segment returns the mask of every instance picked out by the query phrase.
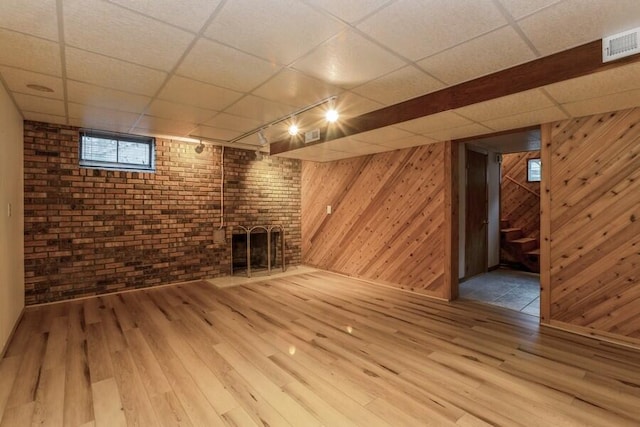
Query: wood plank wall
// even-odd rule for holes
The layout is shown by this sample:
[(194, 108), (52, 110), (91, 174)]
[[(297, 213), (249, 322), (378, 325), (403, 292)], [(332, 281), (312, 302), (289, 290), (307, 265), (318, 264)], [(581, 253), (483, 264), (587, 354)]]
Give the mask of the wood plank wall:
[(585, 332), (617, 337), (640, 344), (640, 108), (591, 116), (549, 124), (551, 136), (548, 145), (551, 163), (548, 187), (550, 194), (550, 307), (552, 325), (574, 327)]
[[(504, 154), (502, 158), (501, 206), (500, 219), (509, 219), (511, 227), (522, 228), (524, 236), (531, 237), (538, 239), (540, 227), (540, 182), (527, 182), (527, 160), (534, 158), (540, 158), (540, 151)], [(507, 178), (507, 176), (517, 181), (519, 185)]]
[[(445, 284), (445, 143), (429, 145), (328, 163), (302, 162), (302, 242), (303, 262), (309, 265), (358, 277), (376, 280), (436, 297), (447, 298), (449, 290)], [(327, 214), (327, 205), (332, 205), (332, 214)]]

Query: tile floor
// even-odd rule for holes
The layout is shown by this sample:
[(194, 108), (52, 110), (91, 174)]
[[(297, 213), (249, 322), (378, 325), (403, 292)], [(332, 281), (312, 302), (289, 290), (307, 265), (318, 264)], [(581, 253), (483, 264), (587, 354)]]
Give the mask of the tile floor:
[(474, 277), (460, 284), (459, 291), (460, 298), (478, 301), (511, 309), (539, 317), (540, 295), (538, 274), (500, 268), (499, 269)]

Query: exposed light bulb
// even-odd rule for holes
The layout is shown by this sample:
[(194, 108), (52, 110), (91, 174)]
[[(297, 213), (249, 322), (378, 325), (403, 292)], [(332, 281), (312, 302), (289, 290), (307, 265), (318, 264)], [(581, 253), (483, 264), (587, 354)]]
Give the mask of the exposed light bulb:
[(325, 116), (326, 120), (331, 123), (335, 123), (338, 119), (339, 118), (339, 114), (338, 111), (333, 108), (332, 108), (328, 110), (327, 109)]
[(288, 129), (288, 133), (292, 136), (294, 136), (298, 134), (299, 130), (298, 126), (295, 124), (291, 124)]

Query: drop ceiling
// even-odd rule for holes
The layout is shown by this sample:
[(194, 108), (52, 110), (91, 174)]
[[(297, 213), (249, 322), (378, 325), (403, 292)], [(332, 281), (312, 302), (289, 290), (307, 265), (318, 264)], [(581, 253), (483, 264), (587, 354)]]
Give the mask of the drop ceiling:
[[(343, 120), (602, 38), (640, 25), (637, 0), (479, 0), (475, 1), (405, 0), (344, 1), (340, 0), (153, 0), (1, 0), (0, 5), (0, 79), (25, 119), (114, 131), (180, 137), (201, 137), (223, 143), (319, 100), (336, 95)], [(640, 106), (640, 63), (630, 65), (465, 107), (281, 154), (288, 157), (319, 161), (328, 161), (446, 140), (488, 134), (576, 116)], [(254, 134), (234, 144), (240, 147), (266, 150)], [(272, 141), (284, 138), (284, 126), (269, 127), (267, 137)], [(313, 123), (321, 108), (305, 113), (304, 122)], [(53, 92), (42, 92), (26, 87), (35, 84), (50, 88)]]

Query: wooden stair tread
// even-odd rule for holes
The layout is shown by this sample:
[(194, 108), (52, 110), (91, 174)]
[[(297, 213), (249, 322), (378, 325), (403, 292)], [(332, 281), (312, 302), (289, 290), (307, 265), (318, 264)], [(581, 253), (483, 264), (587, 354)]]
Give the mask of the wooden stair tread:
[(523, 238), (522, 238), (510, 240), (511, 243), (528, 243), (536, 240), (535, 238), (525, 237)]
[(539, 256), (540, 254), (540, 249), (538, 248), (527, 252), (525, 253), (528, 255), (532, 255)]
[(504, 228), (500, 230), (500, 231), (505, 233), (517, 231), (521, 231), (521, 228)]

